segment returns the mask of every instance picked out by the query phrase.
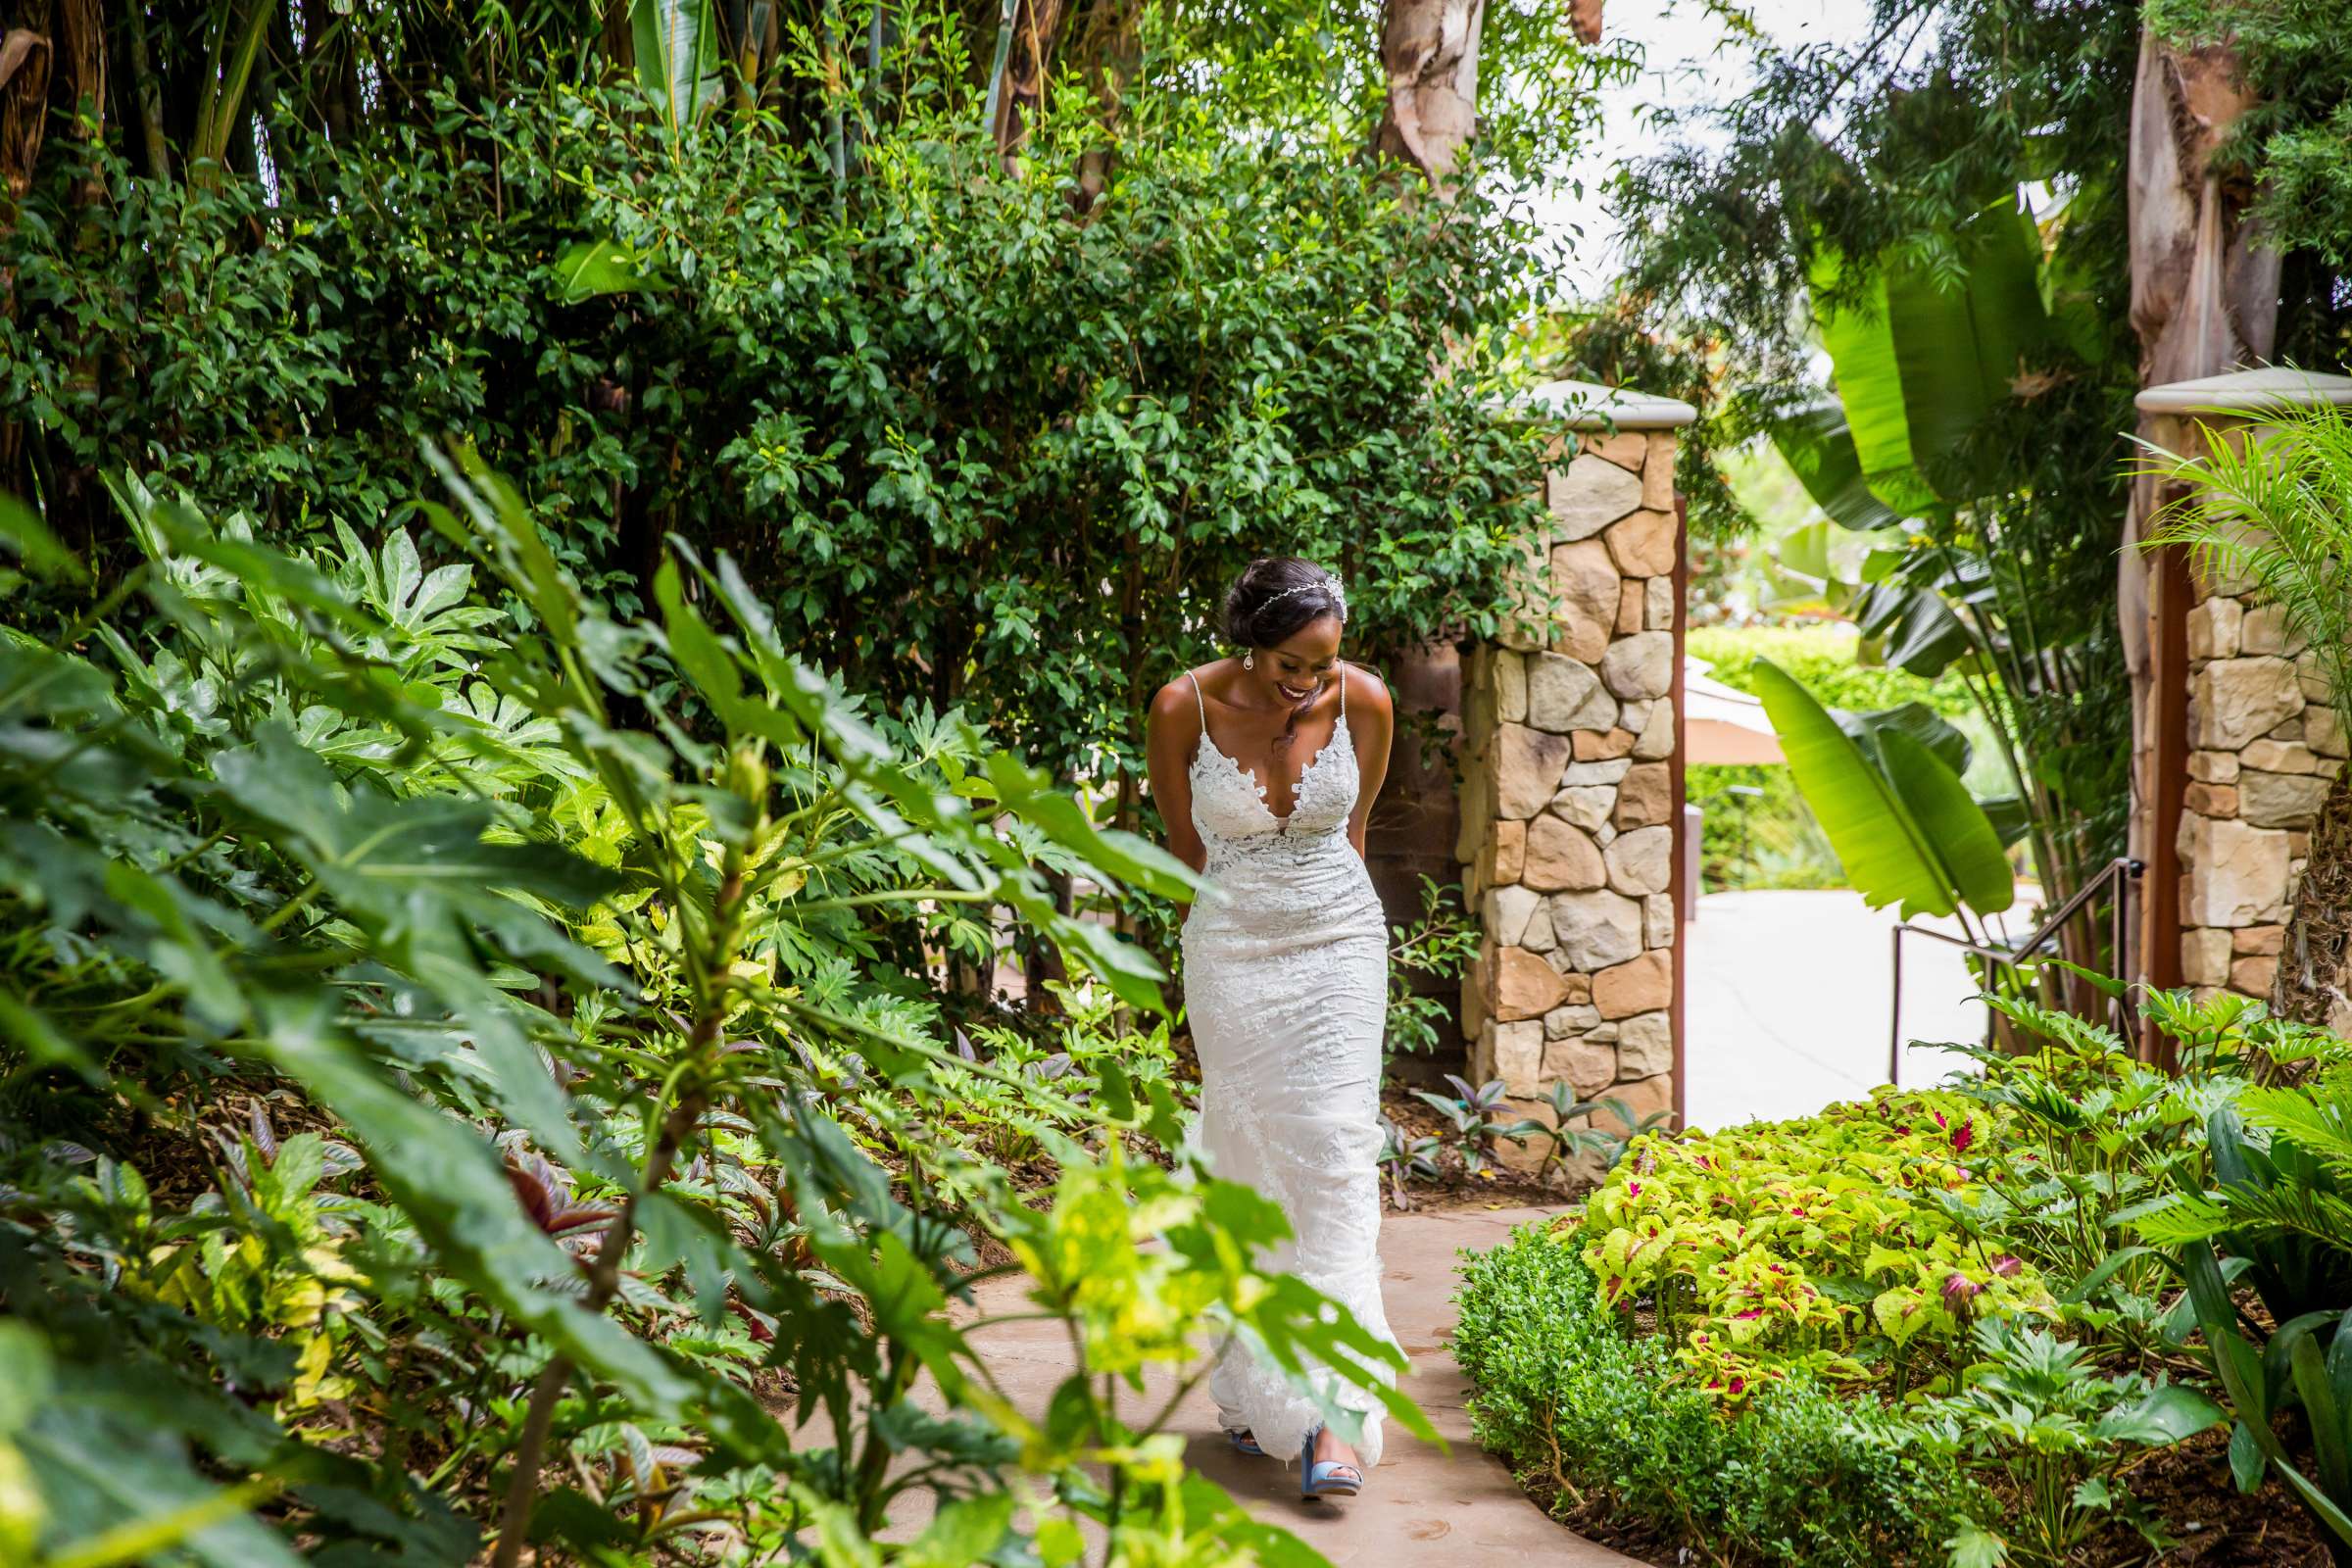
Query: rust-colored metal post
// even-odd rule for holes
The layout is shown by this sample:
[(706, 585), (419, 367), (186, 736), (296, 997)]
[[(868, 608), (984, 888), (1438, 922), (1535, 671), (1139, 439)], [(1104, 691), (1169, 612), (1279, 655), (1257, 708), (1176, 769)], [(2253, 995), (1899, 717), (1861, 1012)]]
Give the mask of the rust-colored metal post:
[[(2169, 547), (2158, 551), (2150, 572), (2151, 678), (2149, 720), (2153, 731), (2153, 777), (2149, 780), (2147, 868), (2142, 884), (2140, 971), (2145, 984), (2158, 990), (2181, 984), (2181, 870), (2178, 840), (2184, 802), (2188, 758), (2188, 689), (2187, 617), (2193, 606), (2193, 587), (2183, 551)], [(2138, 1047), (2141, 1058), (2171, 1067), (2171, 1044), (2159, 1035), (2151, 1018), (2143, 1016)]]
[(1675, 496), (1676, 541), (1673, 575), (1673, 653), (1670, 693), (1675, 722), (1675, 738), (1669, 763), (1673, 835), (1668, 901), (1676, 913), (1671, 952), (1670, 1026), (1673, 1041), (1672, 1101), (1676, 1128), (1687, 1125), (1687, 1067), (1689, 1053), (1685, 1004), (1689, 951), (1685, 878), (1689, 875), (1690, 858), (1685, 841), (1687, 830), (1685, 651), (1689, 613), (1688, 597), (1690, 568), (1687, 496), (1678, 491)]

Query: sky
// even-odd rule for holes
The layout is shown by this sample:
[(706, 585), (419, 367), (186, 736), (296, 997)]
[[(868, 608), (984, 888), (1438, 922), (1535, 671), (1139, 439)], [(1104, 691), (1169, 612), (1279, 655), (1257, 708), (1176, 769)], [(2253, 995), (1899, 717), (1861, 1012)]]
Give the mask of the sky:
[[(1566, 237), (1581, 226), (1583, 238), (1572, 240), (1573, 263), (1560, 282), (1576, 298), (1597, 299), (1616, 270), (1618, 226), (1602, 206), (1601, 191), (1615, 168), (1649, 151), (1656, 135), (1640, 115), (1644, 106), (1686, 107), (1730, 99), (1745, 85), (1746, 51), (1725, 49), (1725, 29), (1690, 0), (1607, 0), (1602, 26), (1609, 40), (1640, 45), (1644, 65), (1635, 81), (1602, 94), (1602, 125), (1581, 172), (1586, 192), (1581, 199), (1565, 189), (1548, 194), (1536, 205), (1546, 225)], [(1747, 0), (1758, 27), (1781, 44), (1827, 43), (1857, 48), (1869, 37), (1870, 0)]]

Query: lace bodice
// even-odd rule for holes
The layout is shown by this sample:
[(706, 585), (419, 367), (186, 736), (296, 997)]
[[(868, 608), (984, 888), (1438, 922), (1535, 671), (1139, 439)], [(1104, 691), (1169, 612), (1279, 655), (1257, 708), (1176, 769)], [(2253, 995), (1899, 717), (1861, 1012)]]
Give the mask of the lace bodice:
[(1300, 852), (1308, 840), (1344, 834), (1358, 796), (1359, 775), (1346, 712), (1345, 674), (1340, 687), (1340, 711), (1332, 735), (1303, 768), (1294, 793), (1293, 809), (1287, 816), (1277, 816), (1268, 802), (1266, 786), (1255, 781), (1240, 762), (1216, 744), (1208, 729), (1204, 704), (1196, 678), (1192, 677), (1202, 729), (1189, 771), (1194, 824), (1208, 851), (1212, 868), (1221, 857), (1279, 847), (1251, 842), (1271, 838), (1288, 841), (1278, 848)]

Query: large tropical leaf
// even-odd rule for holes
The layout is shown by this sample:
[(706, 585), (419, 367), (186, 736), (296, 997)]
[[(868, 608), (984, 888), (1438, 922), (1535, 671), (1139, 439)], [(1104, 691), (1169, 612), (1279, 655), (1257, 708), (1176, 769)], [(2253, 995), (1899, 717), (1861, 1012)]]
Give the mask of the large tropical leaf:
[(1865, 638), (1874, 643), (1881, 662), (1932, 680), (1974, 649), (1970, 633), (1942, 594), (1900, 575), (1867, 585), (1850, 601), (1847, 612)]
[[(2011, 200), (1977, 215), (1953, 237), (1958, 272), (1906, 256), (1861, 262), (1827, 251), (1814, 265), (1815, 297), (1859, 294), (1852, 304), (1820, 313), (1819, 322), (1862, 475), (1872, 493), (1899, 514), (1915, 514), (1977, 499), (1988, 468), (1951, 461), (1988, 411), (2012, 397), (2015, 378), (2043, 353), (2051, 333), (2040, 286), (2040, 244), (2029, 212)], [(1868, 270), (1859, 282), (1846, 274), (1859, 266)]]
[(1915, 824), (1922, 830), (1931, 855), (1960, 901), (1982, 915), (2006, 910), (2014, 902), (2016, 876), (2004, 854), (2000, 834), (1951, 767), (1907, 732), (1891, 728), (1879, 736), (1886, 773)]
[(1860, 712), (1830, 710), (1838, 725), (1867, 751), (1886, 772), (1884, 741), (1888, 734), (1899, 733), (1925, 748), (1956, 774), (1965, 773), (1972, 758), (1972, 748), (1966, 735), (1923, 703), (1909, 702), (1890, 709)]
[(1981, 913), (1996, 912), (2014, 902), (2014, 882), (1994, 827), (1945, 760), (1951, 745), (1923, 722), (1927, 714), (1832, 715), (1803, 686), (1767, 659), (1755, 662), (1756, 689), (1781, 740), (1797, 786), (1825, 829), (1853, 886), (1873, 907), (1898, 904), (1905, 919), (1916, 913), (1950, 914), (1961, 902)]
[(1899, 527), (1906, 517), (1874, 493), (1867, 482), (1843, 404), (1831, 401), (1777, 422), (1771, 430), (1774, 444), (1816, 505), (1841, 527), (1863, 532)]
[(1772, 661), (1759, 659), (1754, 665), (1755, 689), (1764, 704), (1799, 790), (1822, 824), (1852, 885), (1873, 908), (1898, 903), (1906, 919), (1912, 913), (1950, 914), (1955, 906), (1952, 893), (1933, 866), (1892, 787), (1817, 700)]
[(689, 129), (719, 97), (718, 39), (713, 0), (635, 0), (631, 13), (636, 67), (641, 87), (674, 137)]

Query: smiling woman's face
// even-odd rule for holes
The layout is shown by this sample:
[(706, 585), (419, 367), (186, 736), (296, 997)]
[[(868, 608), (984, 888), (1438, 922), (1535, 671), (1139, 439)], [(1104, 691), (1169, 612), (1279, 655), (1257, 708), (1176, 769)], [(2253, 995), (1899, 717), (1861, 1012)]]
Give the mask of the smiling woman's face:
[(1275, 701), (1296, 707), (1312, 699), (1336, 669), (1343, 626), (1336, 616), (1323, 615), (1310, 622), (1276, 647), (1259, 651), (1252, 673)]

